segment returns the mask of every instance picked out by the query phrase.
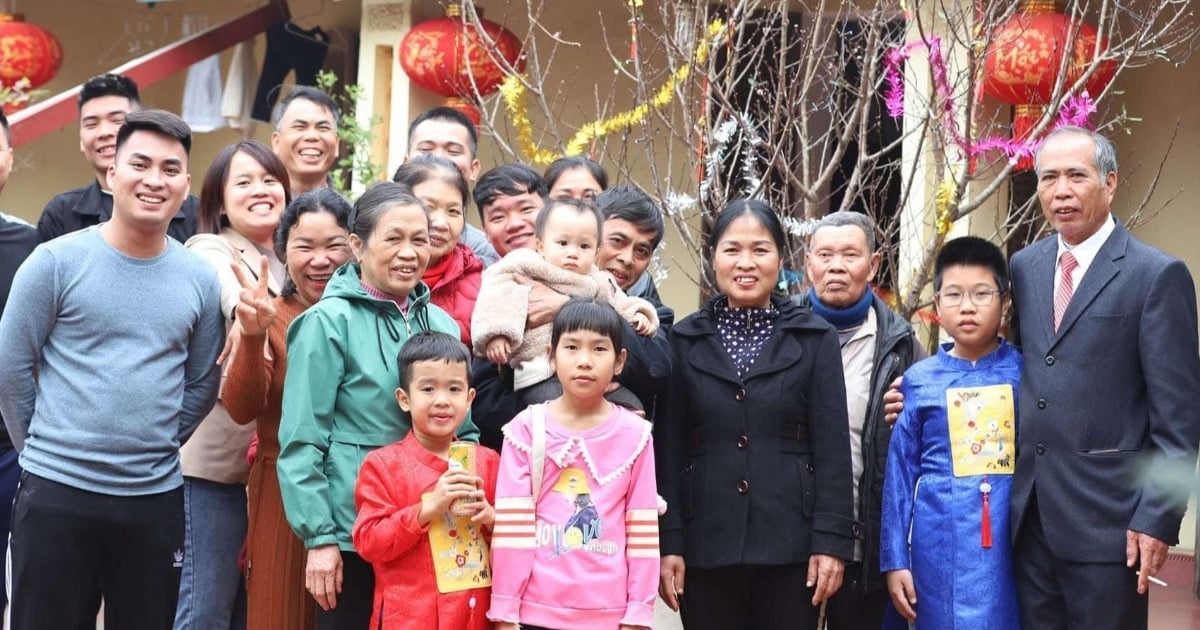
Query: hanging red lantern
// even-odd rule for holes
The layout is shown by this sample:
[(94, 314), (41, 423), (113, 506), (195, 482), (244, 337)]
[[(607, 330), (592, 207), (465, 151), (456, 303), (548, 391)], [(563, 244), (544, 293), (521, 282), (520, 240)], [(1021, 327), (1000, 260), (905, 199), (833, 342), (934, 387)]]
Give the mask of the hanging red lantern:
[[(1064, 67), (1063, 56), (1069, 52), (1071, 56), (1065, 65), (1064, 85), (1071, 86), (1092, 63), (1098, 38), (1101, 53), (1107, 49), (1107, 42), (1092, 25), (1076, 21), (1059, 11), (1054, 0), (1021, 0), (1018, 11), (994, 32), (984, 60), (984, 92), (1014, 106), (1013, 138), (1026, 141), (1051, 101), (1060, 68)], [(1108, 60), (1101, 63), (1083, 87), (1091, 95), (1098, 97), (1112, 80), (1117, 67), (1116, 61)], [(1018, 163), (1017, 170), (1029, 170), (1033, 167), (1032, 159), (1026, 158)]]
[(464, 113), (478, 124), (481, 116), (475, 104), (477, 98), (495, 92), (506, 77), (506, 72), (495, 59), (503, 59), (507, 65), (521, 71), (525, 68), (520, 41), (514, 34), (495, 22), (480, 18), (484, 35), (480, 34), (475, 25), (462, 17), (459, 4), (448, 4), (445, 17), (429, 20), (416, 25), (401, 41), (398, 51), (399, 64), (414, 83), (448, 98), (446, 104)]
[(62, 47), (57, 38), (50, 32), (36, 25), (23, 22), (23, 16), (0, 13), (0, 85), (11, 88), (22, 79), (29, 79), (28, 89), (33, 89), (41, 86), (48, 82), (57, 74), (63, 59)]
[(481, 124), (482, 120), (480, 111), (473, 101), (466, 98), (455, 96), (445, 98), (445, 105), (465, 115), (477, 127)]

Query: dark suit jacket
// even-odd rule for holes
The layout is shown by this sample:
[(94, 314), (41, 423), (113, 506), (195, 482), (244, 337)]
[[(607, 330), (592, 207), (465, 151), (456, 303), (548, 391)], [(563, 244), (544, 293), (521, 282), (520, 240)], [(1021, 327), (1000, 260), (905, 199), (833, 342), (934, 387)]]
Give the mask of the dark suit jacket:
[(772, 298), (779, 313), (776, 329), (743, 379), (739, 376), (720, 340), (712, 301), (671, 329), (674, 366), (655, 427), (656, 465), (660, 489), (669, 505), (659, 524), (662, 555), (683, 555), (689, 568), (806, 563), (814, 552), (852, 560), (854, 540), (861, 532), (853, 517), (852, 474), (844, 382), (837, 334), (828, 323), (788, 299)]
[(1131, 237), (1119, 223), (1083, 277), (1065, 313), (1057, 335), (1052, 326), (1057, 239), (1047, 237), (1016, 254), (1011, 261), (1017, 340), (1025, 356), (1020, 392), (1018, 452), (1012, 495), (1012, 532), (1015, 539), (1035, 488), (1039, 514), (1048, 544), (1063, 559), (1076, 562), (1125, 562), (1125, 530), (1133, 529), (1175, 545), (1188, 496), (1172, 491), (1163, 474), (1168, 463), (1189, 476), (1194, 468), (1200, 434), (1200, 408), (1195, 399), (1200, 390), (1196, 297), (1192, 279), (1184, 263)]

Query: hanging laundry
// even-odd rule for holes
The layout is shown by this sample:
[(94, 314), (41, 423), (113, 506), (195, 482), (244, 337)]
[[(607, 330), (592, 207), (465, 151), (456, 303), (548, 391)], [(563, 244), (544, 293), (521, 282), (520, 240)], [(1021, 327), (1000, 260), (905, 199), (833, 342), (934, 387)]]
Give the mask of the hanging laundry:
[[(219, 55), (212, 55), (190, 66), (186, 78), (181, 111), (183, 120), (189, 124), (193, 132), (209, 132), (227, 126), (221, 114), (222, 88), (220, 74)], [(183, 30), (185, 37), (206, 29), (206, 19), (201, 23), (189, 16), (184, 16)]]
[(254, 120), (270, 122), (271, 113), (279, 94), (278, 88), (289, 72), (295, 70), (295, 84), (315, 86), (316, 76), (323, 65), (329, 46), (330, 38), (319, 26), (304, 30), (290, 21), (271, 27), (267, 32), (267, 49), (257, 87), (252, 114)]
[(258, 73), (258, 69), (254, 52), (254, 39), (248, 39), (236, 45), (233, 52), (229, 69), (224, 88), (224, 93), (221, 105), (221, 113), (230, 128), (245, 130), (252, 125), (251, 116)]

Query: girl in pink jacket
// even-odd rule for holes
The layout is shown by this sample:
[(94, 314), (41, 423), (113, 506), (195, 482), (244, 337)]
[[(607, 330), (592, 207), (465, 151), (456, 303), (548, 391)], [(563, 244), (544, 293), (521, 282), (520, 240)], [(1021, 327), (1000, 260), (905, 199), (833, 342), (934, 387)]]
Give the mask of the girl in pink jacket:
[(657, 497), (650, 423), (603, 398), (606, 388), (623, 367), (622, 319), (609, 304), (590, 298), (574, 298), (561, 308), (553, 323), (551, 364), (565, 392), (560, 398), (526, 409), (504, 428), (505, 440), (497, 482), (492, 550), (494, 578), (489, 618), (502, 630), (547, 628), (613, 630), (651, 627), (659, 572)]

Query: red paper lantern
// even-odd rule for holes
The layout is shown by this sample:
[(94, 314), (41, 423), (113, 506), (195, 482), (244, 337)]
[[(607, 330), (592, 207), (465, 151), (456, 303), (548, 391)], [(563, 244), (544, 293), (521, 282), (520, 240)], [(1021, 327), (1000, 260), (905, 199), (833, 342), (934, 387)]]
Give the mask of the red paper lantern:
[(520, 40), (512, 33), (498, 24), (481, 18), (482, 29), (486, 36), (482, 36), (473, 24), (462, 18), (458, 4), (449, 4), (447, 8), (447, 16), (426, 21), (415, 26), (401, 41), (398, 52), (399, 63), (412, 82), (447, 98), (447, 105), (464, 112), (478, 124), (481, 116), (474, 104), (477, 98), (495, 92), (506, 77), (505, 70), (494, 60), (499, 57), (520, 72), (524, 67)]
[[(1044, 107), (1050, 103), (1064, 56), (1069, 49), (1071, 57), (1064, 66), (1067, 74), (1064, 84), (1069, 87), (1079, 78), (1092, 62), (1098, 37), (1101, 52), (1107, 49), (1107, 43), (1091, 25), (1073, 20), (1059, 11), (1053, 0), (1022, 0), (1018, 10), (1007, 22), (994, 31), (984, 62), (983, 92), (1015, 106), (1012, 135), (1018, 139), (1028, 139), (1033, 128), (1044, 113)], [(1101, 94), (1114, 76), (1118, 64), (1110, 60), (1102, 62), (1085, 84), (1084, 88), (1093, 96)], [(1032, 159), (1023, 159), (1016, 170), (1032, 169)]]
[(445, 98), (445, 105), (465, 115), (477, 127), (482, 123), (481, 113), (472, 100), (466, 98), (455, 96)]
[(23, 78), (29, 79), (29, 89), (37, 88), (48, 82), (57, 74), (63, 59), (62, 47), (57, 38), (48, 31), (38, 26), (23, 21), (23, 16), (0, 13), (0, 84), (10, 88)]

